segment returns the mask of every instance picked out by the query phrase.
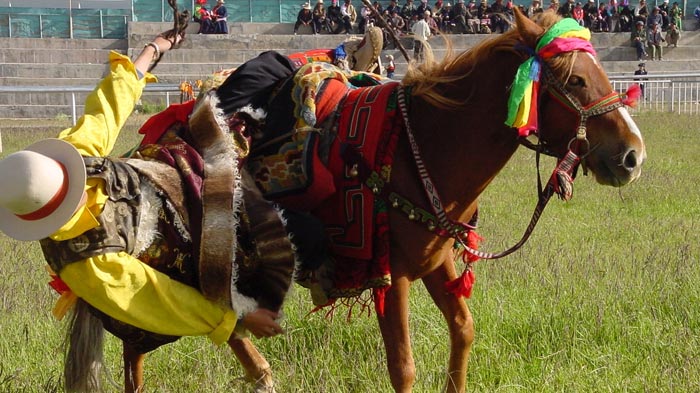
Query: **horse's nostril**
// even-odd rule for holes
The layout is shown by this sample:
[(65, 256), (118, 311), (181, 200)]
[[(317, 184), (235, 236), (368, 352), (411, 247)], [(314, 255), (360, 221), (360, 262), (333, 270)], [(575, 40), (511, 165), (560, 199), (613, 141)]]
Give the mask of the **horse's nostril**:
[(637, 166), (638, 165), (638, 161), (637, 154), (635, 150), (630, 150), (624, 155), (622, 163), (623, 167), (629, 171), (630, 171), (634, 170)]

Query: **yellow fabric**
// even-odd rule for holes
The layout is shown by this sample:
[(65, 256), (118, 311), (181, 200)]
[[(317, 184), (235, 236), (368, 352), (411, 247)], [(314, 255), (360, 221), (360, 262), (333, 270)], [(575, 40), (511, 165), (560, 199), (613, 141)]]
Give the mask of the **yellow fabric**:
[(568, 31), (560, 35), (559, 37), (564, 38), (579, 38), (584, 39), (588, 41), (590, 41), (591, 37), (591, 33), (589, 29), (581, 29), (579, 30), (574, 30)]
[(531, 100), (533, 89), (533, 84), (531, 83), (525, 87), (525, 91), (524, 96), (528, 99), (523, 99), (520, 104), (515, 120), (512, 127), (519, 128), (526, 125), (528, 121), (532, 99)]
[[(193, 288), (178, 282), (155, 270), (126, 253), (110, 253), (69, 264), (58, 275), (71, 289), (74, 294), (111, 317), (145, 330), (174, 336), (207, 335), (217, 344), (225, 342), (234, 330), (236, 322), (236, 313), (207, 300), (202, 294)], [(112, 51), (110, 55), (111, 71), (87, 98), (84, 115), (75, 126), (61, 132), (58, 137), (71, 143), (85, 156), (108, 156), (111, 152), (120, 130), (131, 113), (146, 83), (156, 79), (150, 74), (139, 80), (135, 67), (127, 57)], [(89, 179), (86, 185), (87, 201), (61, 229), (50, 237), (55, 240), (71, 239), (97, 226), (95, 216), (99, 215), (107, 198), (102, 179)], [(60, 297), (55, 309), (58, 316), (71, 304), (70, 294)]]

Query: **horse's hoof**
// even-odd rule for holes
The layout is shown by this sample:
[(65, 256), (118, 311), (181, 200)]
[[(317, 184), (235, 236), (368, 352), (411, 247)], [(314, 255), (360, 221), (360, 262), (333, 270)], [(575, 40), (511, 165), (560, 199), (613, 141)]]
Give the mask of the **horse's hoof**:
[(254, 390), (253, 393), (276, 393), (274, 386), (270, 385), (263, 386), (261, 385), (257, 385)]

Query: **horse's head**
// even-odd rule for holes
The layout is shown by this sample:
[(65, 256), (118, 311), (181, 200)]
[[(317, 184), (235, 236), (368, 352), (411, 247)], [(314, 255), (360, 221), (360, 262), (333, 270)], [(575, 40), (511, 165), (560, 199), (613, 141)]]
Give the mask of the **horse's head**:
[[(542, 62), (540, 84), (538, 136), (548, 150), (561, 157), (571, 148), (583, 157), (583, 164), (592, 171), (599, 183), (618, 187), (634, 181), (641, 174), (641, 165), (646, 157), (645, 146), (640, 132), (622, 102), (622, 97), (612, 89), (610, 82), (586, 39), (571, 38), (564, 29), (560, 29), (562, 34), (547, 33), (549, 29), (561, 28), (563, 24), (554, 25), (561, 19), (552, 14), (546, 12), (537, 23), (527, 18), (516, 10), (517, 30), (524, 44), (534, 52)], [(543, 40), (553, 44), (543, 49)], [(557, 42), (547, 41), (553, 37), (561, 38)], [(588, 32), (578, 32), (584, 35)]]

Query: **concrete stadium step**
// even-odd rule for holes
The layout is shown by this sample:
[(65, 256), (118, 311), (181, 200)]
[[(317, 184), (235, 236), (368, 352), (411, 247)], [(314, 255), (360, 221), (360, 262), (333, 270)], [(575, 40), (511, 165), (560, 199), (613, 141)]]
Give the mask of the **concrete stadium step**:
[[(37, 63), (62, 64), (69, 63), (99, 64), (107, 62), (110, 52), (116, 49), (103, 49), (99, 48), (93, 49), (65, 49), (43, 48), (39, 49), (13, 48), (0, 49), (0, 64), (15, 63), (24, 63), (22, 64)], [(124, 48), (115, 51), (123, 54), (127, 52)]]
[(107, 63), (101, 64), (51, 64), (45, 63), (29, 64), (22, 64), (17, 63), (13, 64), (0, 64), (0, 75), (6, 78), (10, 77), (35, 78), (39, 79), (46, 78), (99, 78), (104, 75), (108, 71), (108, 67)]
[(0, 78), (0, 86), (96, 86), (102, 76), (91, 77), (71, 78), (44, 78), (32, 76), (33, 77), (6, 77)]
[(75, 50), (98, 49), (124, 49), (128, 47), (128, 41), (125, 39), (74, 39), (52, 38), (16, 38), (0, 37), (0, 48), (5, 49), (17, 48), (22, 49), (70, 49)]

